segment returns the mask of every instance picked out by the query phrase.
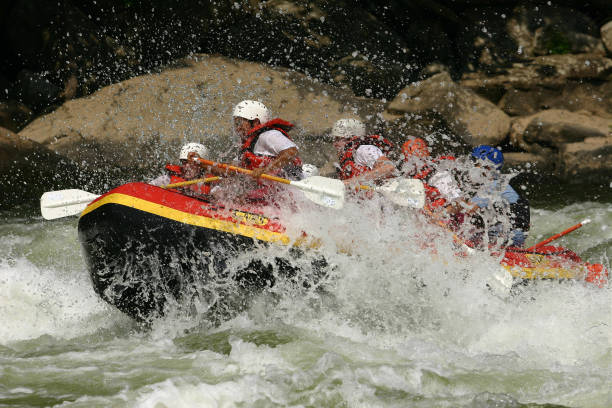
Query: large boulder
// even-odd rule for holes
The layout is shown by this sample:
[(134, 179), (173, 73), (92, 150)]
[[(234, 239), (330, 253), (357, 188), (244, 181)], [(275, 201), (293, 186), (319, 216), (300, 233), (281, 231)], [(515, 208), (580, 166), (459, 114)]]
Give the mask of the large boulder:
[(610, 119), (598, 117), (589, 114), (552, 109), (529, 116), (515, 119), (512, 123), (510, 138), (510, 143), (516, 147), (538, 156), (543, 166), (552, 169), (555, 174), (569, 181), (577, 174), (591, 175), (596, 179), (604, 178), (612, 172), (612, 162), (610, 153), (612, 146), (612, 123)]
[(400, 114), (441, 116), (450, 130), (461, 138), (468, 144), (473, 146), (481, 144), (498, 145), (505, 139), (508, 134), (510, 126), (510, 118), (492, 103), (454, 82), (448, 73), (442, 72), (423, 81), (412, 84), (401, 91), (389, 104), (387, 108), (388, 118), (392, 119), (394, 115)]
[(609, 174), (612, 174), (612, 135), (606, 138), (602, 137), (589, 137), (579, 142), (566, 144), (561, 147), (560, 152), (560, 156), (562, 165), (561, 172), (566, 179), (571, 182), (580, 183), (585, 181), (584, 176), (588, 176), (593, 175), (604, 182), (610, 182)]
[(10, 210), (25, 203), (35, 204), (44, 191), (64, 188), (68, 186), (81, 185), (85, 180), (75, 164), (68, 159), (51, 151), (38, 143), (22, 138), (10, 130), (0, 127), (0, 210)]
[(607, 118), (612, 118), (612, 81), (599, 82), (601, 81), (587, 82), (568, 80), (566, 84), (559, 88), (550, 88), (542, 86), (536, 86), (531, 89), (523, 89), (517, 88), (508, 90), (498, 102), (498, 106), (510, 116), (528, 116), (547, 109), (560, 109), (570, 111), (586, 111), (596, 116)]
[(52, 113), (37, 119), (20, 132), (21, 136), (37, 142), (80, 163), (99, 168), (120, 168), (127, 172), (157, 170), (166, 160), (175, 160), (180, 145), (187, 141), (200, 141), (211, 147), (215, 157), (232, 158), (237, 152), (237, 139), (233, 135), (231, 114), (233, 106), (242, 99), (254, 99), (262, 101), (277, 115), (296, 124), (298, 128), (291, 133), (301, 147), (303, 156), (321, 164), (327, 160), (326, 154), (331, 154), (331, 145), (321, 143), (317, 137), (325, 134), (339, 117), (358, 116), (374, 120), (383, 107), (381, 102), (355, 97), (351, 92), (324, 85), (303, 75), (283, 69), (275, 69), (265, 65), (239, 61), (217, 56), (198, 55), (181, 61), (159, 73), (137, 77), (101, 89), (88, 97), (69, 101)]
[(517, 54), (523, 57), (532, 57), (540, 55), (576, 53), (590, 53), (602, 51), (601, 42), (598, 37), (598, 28), (594, 20), (574, 8), (562, 7), (542, 4), (536, 7), (524, 5), (515, 7), (508, 19), (506, 25), (506, 29), (515, 44)]
[(519, 169), (529, 174), (534, 174), (537, 172), (550, 172), (552, 169), (546, 157), (537, 154), (524, 152), (504, 152), (504, 168), (509, 169), (507, 168)]
[(17, 132), (25, 126), (33, 117), (33, 113), (31, 109), (19, 102), (12, 100), (8, 100), (0, 102), (0, 127), (8, 129), (14, 132)]
[(608, 119), (582, 113), (551, 109), (530, 116), (513, 119), (510, 139), (511, 143), (529, 151), (529, 145), (536, 144), (558, 147), (564, 144), (580, 141), (590, 137), (606, 138), (610, 136), (612, 122)]
[(601, 37), (604, 45), (609, 55), (612, 55), (612, 21), (609, 21), (601, 27), (600, 31), (601, 33)]
[(496, 72), (482, 73), (483, 72), (466, 73), (460, 81), (462, 85), (490, 98), (494, 99), (493, 95), (503, 96), (504, 92), (513, 89), (529, 90), (543, 88), (560, 89), (569, 81), (573, 80), (580, 81), (607, 81), (612, 73), (612, 59), (596, 54), (567, 54), (565, 55), (558, 55), (540, 56), (528, 61), (517, 63), (508, 68), (501, 69)]

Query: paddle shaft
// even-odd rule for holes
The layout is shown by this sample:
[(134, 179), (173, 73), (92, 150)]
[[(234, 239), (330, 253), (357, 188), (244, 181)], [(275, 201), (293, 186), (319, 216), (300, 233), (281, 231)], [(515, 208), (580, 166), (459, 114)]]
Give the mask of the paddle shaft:
[[(505, 297), (509, 294), (513, 283), (513, 279), (509, 272), (502, 269), (502, 270), (493, 271), (492, 278), (487, 280), (486, 284), (489, 288), (496, 296)], [(428, 208), (424, 207), (425, 213), (435, 220), (437, 224), (452, 233), (454, 242), (462, 247), (465, 252), (469, 254), (474, 254), (475, 249), (467, 245), (463, 239), (462, 239), (450, 229), (450, 227), (443, 222)]]
[(205, 183), (215, 181), (220, 179), (220, 177), (216, 176), (212, 177), (204, 178), (197, 179), (181, 182), (170, 184), (163, 186), (160, 188), (166, 189), (173, 188), (182, 187), (198, 183)]
[(589, 219), (585, 219), (585, 220), (565, 230), (546, 239), (538, 243), (527, 249), (527, 251), (534, 251), (540, 247), (545, 245), (559, 238), (572, 232), (586, 224), (590, 223), (592, 221)]
[(466, 244), (464, 240), (460, 238), (457, 234), (452, 231), (450, 227), (441, 220), (440, 220), (438, 216), (433, 213), (429, 208), (423, 206), (423, 211), (434, 220), (440, 226), (446, 230), (452, 233), (453, 241), (457, 244), (464, 247), (467, 252), (473, 252), (474, 250), (473, 248)]
[(60, 201), (46, 204), (42, 205), (47, 208), (56, 208), (70, 206), (72, 205), (88, 203), (92, 201), (99, 196), (93, 196), (93, 198), (91, 197), (86, 197), (69, 200)]
[[(228, 164), (215, 162), (200, 158), (196, 158), (199, 162), (207, 166), (211, 166), (236, 172), (251, 175), (253, 172), (250, 170), (234, 166)], [(291, 184), (291, 180), (286, 179), (266, 174), (261, 174), (261, 178), (267, 179), (273, 181), (279, 182), (285, 184)]]

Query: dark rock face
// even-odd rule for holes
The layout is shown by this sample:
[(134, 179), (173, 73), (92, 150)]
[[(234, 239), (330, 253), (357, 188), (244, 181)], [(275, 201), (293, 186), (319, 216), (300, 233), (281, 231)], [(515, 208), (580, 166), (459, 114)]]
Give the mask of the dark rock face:
[(31, 107), (36, 110), (40, 110), (58, 101), (61, 89), (46, 79), (44, 75), (27, 70), (21, 70), (18, 75), (16, 83), (13, 88), (13, 94), (26, 105)]
[(550, 169), (554, 174), (566, 180), (570, 181), (580, 174), (585, 178), (591, 177), (598, 179), (612, 174), (612, 120), (583, 113), (578, 113), (554, 109), (550, 109), (533, 115), (515, 119), (512, 124), (510, 139), (512, 144), (536, 156), (543, 167)]
[[(0, 125), (17, 132), (37, 117), (52, 112), (71, 100), (92, 94), (103, 87), (137, 76), (162, 72), (166, 66), (183, 57), (203, 53), (284, 68), (301, 73), (312, 83), (326, 83), (382, 105), (397, 98), (414, 84), (446, 71), (454, 95), (442, 97), (447, 102), (422, 109), (407, 107), (376, 112), (363, 119), (392, 132), (389, 136), (399, 140), (415, 130), (450, 149), (462, 144), (497, 143), (519, 153), (535, 154), (536, 147), (510, 143), (507, 123), (551, 108), (575, 112), (585, 111), (599, 118), (612, 118), (611, 81), (612, 57), (612, 1), (594, 0), (584, 3), (560, 0), (554, 2), (461, 0), (412, 1), (394, 0), (383, 2), (367, 0), (275, 0), (265, 1), (152, 0), (148, 2), (107, 0), (59, 1), (9, 0), (0, 5), (0, 40), (5, 46), (0, 52)], [(438, 89), (424, 90), (422, 96), (431, 100), (442, 96)]]
[(17, 133), (20, 129), (34, 117), (33, 112), (28, 107), (21, 103), (13, 100), (8, 100), (0, 103), (0, 126)]
[(12, 209), (20, 203), (38, 200), (43, 192), (64, 188), (88, 181), (75, 163), (35, 142), (22, 138), (10, 130), (0, 127), (0, 210)]
[(601, 33), (602, 41), (608, 53), (608, 55), (612, 55), (612, 21), (608, 22), (602, 26), (600, 31)]

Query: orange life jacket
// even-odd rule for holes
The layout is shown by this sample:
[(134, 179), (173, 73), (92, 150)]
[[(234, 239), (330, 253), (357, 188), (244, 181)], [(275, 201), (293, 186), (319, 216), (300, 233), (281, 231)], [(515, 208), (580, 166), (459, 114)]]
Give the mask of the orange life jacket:
[[(278, 118), (259, 125), (251, 130), (242, 146), (241, 155), (241, 163), (242, 167), (252, 170), (257, 168), (264, 167), (277, 157), (256, 154), (252, 151), (260, 135), (269, 130), (275, 130), (279, 131), (289, 139), (288, 131), (295, 125)], [(295, 178), (301, 176), (302, 160), (297, 156), (282, 169), (275, 171), (276, 175), (282, 173), (289, 178)]]
[[(191, 195), (205, 195), (210, 194), (211, 188), (210, 183), (197, 183), (189, 185), (182, 187), (177, 187), (185, 190)], [(183, 170), (181, 166), (177, 165), (167, 164), (166, 167), (167, 174), (170, 176), (170, 184), (178, 183), (187, 181), (183, 176)], [(204, 177), (212, 177), (212, 175), (207, 175)]]
[(357, 165), (354, 160), (354, 155), (358, 148), (363, 145), (373, 145), (379, 148), (386, 157), (393, 150), (393, 144), (385, 138), (379, 135), (371, 135), (362, 137), (358, 136), (352, 138), (345, 144), (343, 152), (339, 153), (338, 157), (339, 161), (338, 175), (341, 180), (346, 180), (358, 176), (363, 173), (370, 170), (367, 166)]

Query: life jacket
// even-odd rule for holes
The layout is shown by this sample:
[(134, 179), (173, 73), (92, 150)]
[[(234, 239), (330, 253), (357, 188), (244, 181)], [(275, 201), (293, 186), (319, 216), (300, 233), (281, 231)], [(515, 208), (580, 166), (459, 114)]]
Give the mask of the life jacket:
[[(432, 209), (443, 207), (447, 204), (446, 199), (442, 197), (438, 189), (428, 184), (429, 178), (434, 175), (432, 165), (426, 164), (418, 170), (417, 174), (413, 176), (413, 178), (422, 180), (424, 185), (426, 198), (426, 206)], [(443, 160), (449, 160), (454, 161), (456, 157), (450, 156), (441, 156), (431, 160), (433, 165), (437, 164)]]
[[(210, 183), (197, 183), (189, 185), (182, 187), (176, 187), (182, 189), (192, 196), (197, 195), (206, 195), (210, 194), (211, 188)], [(167, 174), (170, 176), (170, 184), (173, 184), (188, 181), (182, 176), (183, 171), (182, 167), (178, 165), (167, 164), (166, 167)], [(204, 177), (210, 177), (213, 175), (207, 175)]]
[(365, 145), (373, 145), (379, 148), (385, 156), (389, 156), (393, 148), (393, 144), (385, 138), (379, 135), (372, 135), (368, 136), (357, 136), (350, 139), (344, 146), (344, 151), (339, 154), (339, 162), (338, 175), (341, 180), (346, 180), (360, 175), (370, 170), (367, 166), (357, 165), (354, 160), (355, 153), (360, 146)]
[[(255, 154), (253, 150), (257, 142), (260, 135), (265, 132), (271, 130), (275, 130), (279, 131), (290, 140), (288, 133), (294, 125), (281, 119), (277, 118), (269, 121), (254, 128), (249, 132), (245, 141), (242, 146), (241, 153), (241, 166), (250, 170), (267, 166), (272, 161), (277, 157), (270, 156)], [(276, 170), (274, 175), (282, 175), (292, 179), (297, 179), (301, 178), (301, 170), (302, 160), (297, 156), (282, 169)]]

